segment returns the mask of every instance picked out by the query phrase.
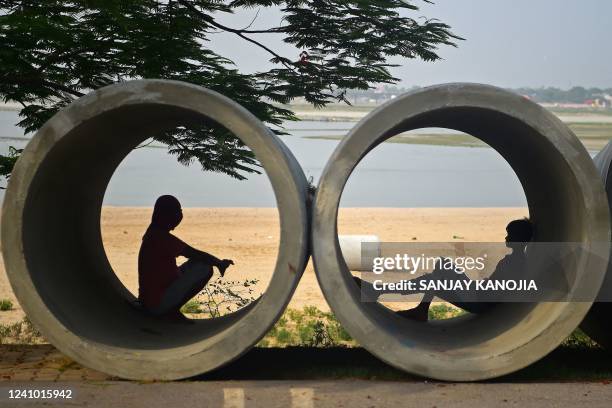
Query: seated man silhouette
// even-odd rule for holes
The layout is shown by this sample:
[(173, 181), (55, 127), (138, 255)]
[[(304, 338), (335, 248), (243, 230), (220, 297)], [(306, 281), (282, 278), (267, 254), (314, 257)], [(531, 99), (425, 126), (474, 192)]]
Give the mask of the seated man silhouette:
[[(530, 220), (526, 219), (512, 220), (506, 227), (507, 236), (505, 237), (506, 246), (513, 251), (499, 261), (494, 271), (488, 279), (500, 280), (519, 279), (523, 277), (516, 275), (524, 273), (526, 266), (526, 258), (525, 249), (528, 243), (532, 240), (533, 234), (533, 225)], [(399, 315), (421, 321), (427, 321), (429, 308), (433, 299), (434, 294), (426, 293), (418, 306), (412, 309), (397, 312)], [(477, 314), (489, 311), (496, 306), (499, 302), (492, 301), (478, 302), (463, 302), (441, 298), (444, 300), (468, 312)], [(464, 274), (458, 274), (453, 271), (443, 270), (432, 271), (431, 278), (436, 279), (470, 279)]]
[[(526, 269), (526, 258), (525, 249), (527, 244), (533, 239), (533, 225), (529, 219), (518, 219), (510, 222), (507, 226), (506, 246), (513, 251), (500, 260), (494, 271), (488, 279), (502, 280), (521, 279)], [(427, 321), (429, 309), (434, 297), (434, 293), (425, 293), (419, 305), (411, 309), (396, 312), (398, 315), (420, 321)], [(490, 310), (499, 303), (494, 301), (476, 302), (462, 302), (455, 299), (444, 299), (443, 295), (438, 296), (444, 300), (470, 313), (482, 313)], [(459, 274), (452, 270), (437, 269), (429, 274), (419, 277), (414, 280), (444, 279), (449, 280), (454, 279), (461, 280), (470, 279), (464, 274)], [(372, 285), (355, 277), (355, 280), (361, 288), (371, 292), (374, 291)]]
[[(180, 312), (180, 307), (200, 292), (210, 280), (213, 274), (213, 267), (217, 267), (222, 277), (233, 261), (228, 259), (221, 260), (210, 254), (193, 248), (170, 233), (175, 228), (179, 225), (183, 218), (180, 202), (174, 197), (170, 195), (163, 195), (157, 199), (154, 208), (151, 222), (143, 237), (138, 259), (139, 287), (139, 301), (146, 310), (153, 315), (176, 321), (185, 321), (189, 320)], [(177, 256), (183, 256), (189, 259), (178, 268), (176, 261)]]

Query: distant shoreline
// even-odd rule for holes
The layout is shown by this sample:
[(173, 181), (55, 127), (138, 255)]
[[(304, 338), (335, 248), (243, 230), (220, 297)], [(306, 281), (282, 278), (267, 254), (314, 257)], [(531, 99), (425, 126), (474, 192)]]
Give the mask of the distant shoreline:
[(0, 105), (0, 111), (20, 111), (22, 108), (23, 107), (19, 105), (3, 104), (5, 105)]
[[(294, 110), (295, 115), (302, 120), (326, 122), (357, 122), (377, 107), (373, 107), (367, 110), (359, 109), (340, 109), (328, 108), (324, 109), (300, 110), (298, 109)], [(603, 111), (601, 112), (585, 112), (581, 111), (571, 112), (565, 110), (561, 112), (553, 110), (549, 110), (565, 123), (571, 123), (588, 124), (595, 123), (612, 124), (612, 112)]]
[[(558, 111), (550, 110), (571, 128), (589, 151), (595, 152), (601, 150), (612, 138), (612, 111), (591, 111), (577, 110), (573, 112), (565, 110)], [(307, 108), (301, 105), (287, 107), (294, 110), (295, 114), (300, 120), (326, 123), (333, 122), (346, 122), (357, 123), (372, 111), (377, 106), (361, 106), (347, 107), (335, 105), (324, 109)], [(487, 148), (486, 144), (475, 138), (461, 134), (437, 133), (430, 130), (425, 133), (415, 133), (400, 135), (388, 140), (389, 143), (453, 147), (468, 147)], [(293, 129), (302, 133), (296, 136), (308, 139), (338, 141), (345, 135), (303, 134), (305, 130)], [(14, 137), (1, 135), (0, 140), (12, 142), (28, 141), (29, 137), (20, 136)], [(0, 105), (0, 111), (11, 112), (20, 110), (18, 105)], [(312, 131), (320, 132), (346, 129), (308, 129)], [(152, 145), (146, 147), (163, 148), (166, 146)]]

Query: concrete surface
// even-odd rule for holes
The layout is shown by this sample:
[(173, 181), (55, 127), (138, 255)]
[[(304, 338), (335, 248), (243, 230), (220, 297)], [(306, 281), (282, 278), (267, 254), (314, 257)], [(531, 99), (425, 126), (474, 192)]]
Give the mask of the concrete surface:
[[(38, 345), (0, 345), (0, 407), (60, 406), (115, 407), (285, 407), (311, 408), (318, 407), (470, 407), (477, 406), (574, 407), (578, 406), (603, 407), (612, 400), (611, 376), (605, 368), (610, 357), (594, 350), (563, 353), (546, 357), (547, 363), (510, 377), (505, 377), (498, 382), (463, 384), (432, 382), (408, 375), (389, 367), (362, 349), (254, 349), (239, 360), (213, 373), (179, 382), (143, 382), (121, 381), (106, 374), (83, 367), (48, 344)], [(38, 400), (8, 400), (10, 389), (44, 390), (72, 389), (74, 398), (68, 401)], [(580, 378), (598, 378), (590, 382), (567, 381), (543, 382), (544, 378), (550, 378), (551, 371), (567, 373), (556, 378), (568, 378), (572, 373)], [(369, 380), (348, 379), (352, 375), (367, 375)]]
[(7, 384), (1, 384), (0, 407), (39, 407), (46, 406), (148, 408), (163, 407), (277, 408), (283, 407), (306, 408), (320, 408), (429, 407), (467, 408), (480, 407), (539, 407), (572, 408), (584, 406), (591, 408), (609, 408), (612, 397), (612, 385), (605, 383), (565, 383), (561, 384), (547, 383), (525, 384), (516, 383), (478, 384), (431, 383), (425, 382), (412, 383), (369, 381), (312, 381), (200, 382), (145, 383), (102, 381), (98, 382), (36, 383), (11, 383), (10, 387), (32, 389), (72, 389), (74, 397), (69, 401), (33, 400), (11, 401), (7, 399)]

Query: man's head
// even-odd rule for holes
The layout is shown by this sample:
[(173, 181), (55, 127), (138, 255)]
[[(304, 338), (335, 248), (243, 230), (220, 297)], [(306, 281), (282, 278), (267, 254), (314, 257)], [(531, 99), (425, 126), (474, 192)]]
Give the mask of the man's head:
[(151, 224), (155, 226), (169, 231), (172, 230), (179, 225), (183, 218), (183, 215), (180, 203), (174, 196), (168, 195), (163, 195), (158, 198), (155, 203), (152, 218)]
[(521, 219), (512, 221), (507, 225), (506, 229), (507, 233), (506, 240), (507, 246), (513, 248), (519, 246), (524, 246), (533, 239), (533, 225), (529, 219), (525, 218), (526, 219)]

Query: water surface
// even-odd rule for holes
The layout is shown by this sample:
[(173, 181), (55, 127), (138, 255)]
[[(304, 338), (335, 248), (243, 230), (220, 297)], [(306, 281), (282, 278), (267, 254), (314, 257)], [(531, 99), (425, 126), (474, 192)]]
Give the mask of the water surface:
[[(360, 164), (351, 177), (344, 192), (341, 205), (347, 207), (510, 207), (526, 205), (521, 186), (509, 165), (493, 149), (385, 143), (376, 148)], [(186, 207), (266, 207), (275, 206), (274, 194), (266, 175), (250, 175), (247, 181), (235, 180), (225, 175), (201, 171), (198, 163), (186, 167), (181, 165), (163, 148), (141, 148), (133, 151), (119, 166), (108, 187), (104, 204), (118, 206), (151, 206), (158, 195), (175, 194)], [(355, 122), (323, 122), (301, 121), (287, 124), (291, 135), (281, 137), (300, 163), (306, 175), (316, 184), (325, 165), (338, 143), (334, 140), (309, 139), (308, 136), (343, 135), (353, 126)], [(18, 120), (16, 112), (0, 111), (0, 151), (5, 154), (10, 146), (23, 147), (28, 141), (14, 139), (24, 137), (23, 131), (15, 125)], [(0, 191), (0, 200), (5, 194)]]

